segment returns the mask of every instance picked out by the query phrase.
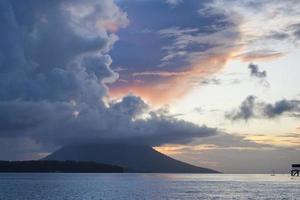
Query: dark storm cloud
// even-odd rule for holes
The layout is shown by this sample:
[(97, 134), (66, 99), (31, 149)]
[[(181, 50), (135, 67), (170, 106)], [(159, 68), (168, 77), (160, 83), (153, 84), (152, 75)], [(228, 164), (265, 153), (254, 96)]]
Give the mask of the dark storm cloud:
[[(0, 100), (6, 101), (17, 100), (35, 101), (39, 100), (60, 101), (65, 101), (73, 96), (75, 101), (99, 101), (105, 92), (105, 85), (97, 83), (106, 77), (115, 75), (109, 70), (110, 61), (107, 53), (117, 38), (115, 34), (111, 33), (103, 26), (96, 26), (98, 20), (112, 20), (111, 23), (117, 23), (124, 14), (117, 10), (111, 13), (100, 12), (96, 9), (91, 9), (91, 5), (103, 10), (110, 9), (116, 9), (110, 1), (103, 1), (103, 3), (95, 3), (94, 0), (82, 5), (79, 1), (48, 1), (44, 2), (31, 0), (23, 4), (17, 1), (2, 1), (1, 5), (1, 9), (7, 11), (2, 13), (1, 20), (5, 22), (1, 24), (1, 55), (2, 53), (0, 88), (1, 86)], [(74, 13), (78, 9), (87, 12), (82, 16), (78, 16)], [(93, 67), (98, 69), (98, 71), (88, 70)], [(90, 23), (85, 23), (88, 18)], [(29, 14), (27, 10), (33, 10)], [(97, 58), (97, 62), (91, 62)]]
[(298, 100), (291, 100), (283, 99), (272, 104), (272, 103), (259, 102), (255, 96), (248, 96), (241, 104), (241, 105), (238, 109), (226, 114), (226, 118), (233, 120), (246, 120), (246, 121), (252, 118), (269, 118), (269, 119), (278, 117), (283, 115), (286, 114), (291, 117), (299, 117), (300, 111), (300, 101)]
[[(25, 134), (33, 138), (37, 141), (43, 143), (48, 143), (62, 145), (83, 142), (94, 142), (95, 140), (108, 142), (139, 143), (155, 146), (167, 143), (186, 143), (191, 141), (192, 139), (202, 137), (214, 135), (218, 133), (217, 129), (210, 128), (203, 126), (199, 126), (192, 123), (177, 119), (166, 112), (160, 110), (147, 112), (149, 107), (140, 97), (132, 96), (127, 96), (122, 99), (122, 101), (110, 103), (109, 108), (103, 109), (97, 109), (91, 108), (86, 105), (78, 105), (73, 108), (61, 108), (57, 109), (54, 116), (46, 121), (37, 123), (38, 127), (31, 127), (32, 133)], [(143, 118), (138, 117), (143, 114), (147, 115)]]
[[(34, 0), (23, 1), (11, 0), (2, 0), (0, 4), (0, 124), (0, 140), (27, 140), (31, 143), (38, 143), (44, 145), (38, 149), (48, 146), (55, 145), (61, 145), (86, 141), (105, 140), (115, 140), (127, 142), (142, 142), (151, 145), (157, 145), (165, 143), (185, 143), (196, 137), (202, 137), (216, 134), (218, 130), (200, 126), (174, 118), (166, 112), (156, 111), (150, 111), (149, 106), (140, 98), (132, 95), (128, 96), (117, 102), (107, 102), (107, 83), (115, 82), (119, 75), (110, 68), (112, 60), (108, 53), (118, 38), (115, 32), (128, 24), (127, 15), (111, 0), (98, 1), (94, 0), (83, 1), (75, 0), (44, 1)], [(4, 151), (6, 147), (2, 146), (0, 150)]]
[[(15, 135), (17, 131), (20, 136), (37, 129), (41, 129), (50, 122), (68, 119), (73, 116), (75, 104), (96, 108), (105, 109), (102, 99), (106, 93), (106, 86), (102, 83), (105, 77), (113, 78), (115, 74), (109, 68), (111, 60), (107, 53), (118, 37), (106, 27), (106, 24), (98, 25), (99, 21), (116, 24), (120, 27), (125, 26), (127, 22), (126, 15), (122, 12), (110, 1), (88, 1), (84, 3), (77, 1), (43, 1), (31, 0), (21, 3), (17, 1), (4, 1), (0, 3), (1, 12), (0, 17), (1, 24), (0, 51), (1, 58), (0, 67), (0, 106), (1, 120), (0, 131), (1, 135)], [(80, 10), (83, 14), (79, 15)]]
[(13, 101), (9, 102), (0, 102), (0, 132), (2, 136), (6, 135), (8, 137), (19, 135), (23, 133), (25, 134), (28, 129), (32, 129), (44, 123), (55, 115), (55, 117), (59, 118), (59, 115), (65, 115), (67, 116), (70, 109), (70, 105), (62, 103), (51, 103), (44, 101), (35, 102), (19, 101)]
[(251, 63), (248, 65), (248, 67), (250, 71), (250, 75), (254, 77), (261, 78), (265, 78), (267, 76), (267, 72), (265, 71), (260, 71), (259, 66)]
[[(216, 135), (220, 132), (216, 129), (211, 128), (204, 126), (199, 126), (195, 124), (174, 118), (161, 113), (154, 112), (150, 113), (151, 118), (146, 121), (144, 120), (137, 120), (134, 124), (134, 128), (135, 132), (132, 134), (133, 136), (125, 139), (124, 141), (131, 143), (137, 143), (144, 144), (152, 146), (159, 146), (165, 144), (184, 144), (192, 142), (195, 138), (202, 138), (210, 136)], [(119, 141), (117, 138), (115, 141)]]

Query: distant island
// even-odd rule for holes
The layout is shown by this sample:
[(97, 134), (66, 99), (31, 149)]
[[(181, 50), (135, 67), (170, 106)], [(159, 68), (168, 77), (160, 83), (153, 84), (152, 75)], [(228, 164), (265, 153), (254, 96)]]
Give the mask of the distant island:
[(180, 161), (174, 159), (157, 151), (151, 147), (144, 145), (133, 144), (99, 143), (93, 144), (82, 144), (65, 146), (54, 152), (41, 160), (27, 161), (0, 161), (0, 172), (51, 172), (74, 173), (120, 173), (124, 172), (143, 173), (220, 173), (211, 169), (196, 166)]
[(52, 161), (42, 160), (40, 161), (0, 161), (0, 172), (50, 172), (73, 173), (121, 173), (125, 170), (121, 167), (107, 164), (103, 164), (94, 162), (89, 162), (67, 161)]
[(211, 169), (196, 166), (180, 161), (174, 159), (157, 151), (150, 146), (135, 144), (104, 143), (97, 143), (93, 144), (82, 144), (65, 146), (44, 158), (43, 160), (53, 160), (64, 161), (68, 160), (81, 161), (93, 161), (99, 163), (105, 163), (110, 165), (114, 165), (122, 167), (126, 172), (134, 172), (157, 173), (220, 173), (216, 171)]

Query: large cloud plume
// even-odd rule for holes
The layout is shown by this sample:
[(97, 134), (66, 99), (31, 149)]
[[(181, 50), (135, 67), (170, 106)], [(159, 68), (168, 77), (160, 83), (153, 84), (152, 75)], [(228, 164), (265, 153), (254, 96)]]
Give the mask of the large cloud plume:
[(45, 144), (61, 145), (83, 141), (110, 140), (133, 142), (141, 142), (151, 145), (158, 145), (169, 142), (176, 143), (182, 143), (190, 141), (193, 137), (201, 137), (215, 134), (217, 130), (196, 125), (170, 117), (167, 112), (149, 110), (149, 106), (140, 98), (132, 95), (125, 97), (119, 102), (107, 102), (107, 83), (113, 82), (119, 77), (110, 67), (112, 60), (108, 53), (118, 38), (115, 32), (128, 24), (127, 15), (111, 0), (89, 0), (85, 1), (73, 0), (44, 1), (34, 0), (23, 1), (11, 0), (2, 0), (0, 4), (0, 20), (1, 24), (0, 41), (0, 141), (9, 138), (25, 138)]

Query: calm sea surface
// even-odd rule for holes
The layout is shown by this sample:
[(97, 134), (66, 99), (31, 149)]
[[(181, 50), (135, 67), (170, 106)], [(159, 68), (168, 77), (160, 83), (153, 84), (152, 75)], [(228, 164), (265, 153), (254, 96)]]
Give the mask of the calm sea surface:
[(161, 199), (256, 199), (300, 199), (300, 178), (296, 179), (291, 179), (290, 175), (278, 175), (274, 176), (266, 175), (239, 175), (217, 174), (78, 174), (40, 173), (36, 174), (30, 173), (18, 174), (14, 173), (0, 174), (0, 200), (89, 200), (112, 199), (120, 200), (125, 199), (133, 200), (148, 199), (158, 200)]

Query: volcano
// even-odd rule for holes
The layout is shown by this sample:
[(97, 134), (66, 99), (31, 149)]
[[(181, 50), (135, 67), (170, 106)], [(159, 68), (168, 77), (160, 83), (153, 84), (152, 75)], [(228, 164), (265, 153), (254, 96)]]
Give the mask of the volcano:
[(78, 145), (73, 145), (65, 146), (44, 158), (43, 160), (60, 161), (65, 161), (69, 160), (76, 161), (90, 161), (123, 167), (127, 172), (136, 172), (159, 173), (218, 173), (217, 171), (210, 169), (196, 166), (180, 161), (174, 159), (157, 151), (151, 147), (142, 145), (130, 144), (82, 144)]

